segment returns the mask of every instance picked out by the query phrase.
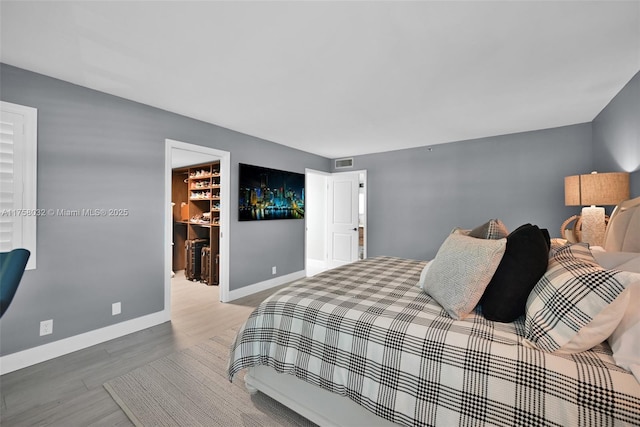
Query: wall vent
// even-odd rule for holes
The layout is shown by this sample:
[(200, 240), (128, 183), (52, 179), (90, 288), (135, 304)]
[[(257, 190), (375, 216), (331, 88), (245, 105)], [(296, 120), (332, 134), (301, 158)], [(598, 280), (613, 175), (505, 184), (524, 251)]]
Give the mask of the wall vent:
[(339, 169), (352, 168), (353, 166), (353, 158), (344, 158), (340, 159), (336, 159), (335, 162), (335, 169)]

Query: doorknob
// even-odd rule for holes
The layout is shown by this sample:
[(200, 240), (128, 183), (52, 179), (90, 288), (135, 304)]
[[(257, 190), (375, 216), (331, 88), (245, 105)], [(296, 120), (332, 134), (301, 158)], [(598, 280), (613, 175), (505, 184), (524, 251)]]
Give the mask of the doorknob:
[(353, 231), (357, 231), (357, 228), (353, 228)]

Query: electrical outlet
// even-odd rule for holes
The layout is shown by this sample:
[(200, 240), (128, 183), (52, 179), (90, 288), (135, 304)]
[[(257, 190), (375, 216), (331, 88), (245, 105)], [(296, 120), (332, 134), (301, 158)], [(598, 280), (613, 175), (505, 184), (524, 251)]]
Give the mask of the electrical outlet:
[(112, 304), (112, 315), (117, 315), (121, 314), (121, 302), (117, 302)]
[(54, 320), (50, 319), (49, 320), (41, 321), (40, 324), (40, 336), (42, 336), (52, 334), (53, 326), (53, 321)]
[(277, 270), (276, 266), (273, 266), (272, 269), (272, 275), (273, 275), (277, 274)]

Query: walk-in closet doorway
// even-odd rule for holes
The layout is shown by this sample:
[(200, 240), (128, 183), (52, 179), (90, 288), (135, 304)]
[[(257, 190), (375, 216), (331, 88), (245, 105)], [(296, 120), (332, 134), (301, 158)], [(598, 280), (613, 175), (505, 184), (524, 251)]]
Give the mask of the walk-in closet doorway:
[(220, 162), (219, 194), (220, 200), (219, 224), (219, 298), (221, 302), (229, 302), (229, 241), (230, 207), (230, 152), (168, 139), (165, 142), (165, 229), (164, 233), (165, 251), (165, 281), (164, 285), (165, 295), (165, 311), (170, 313), (171, 307), (171, 280), (173, 264), (173, 258), (174, 218), (172, 202), (172, 177), (174, 169), (211, 162)]

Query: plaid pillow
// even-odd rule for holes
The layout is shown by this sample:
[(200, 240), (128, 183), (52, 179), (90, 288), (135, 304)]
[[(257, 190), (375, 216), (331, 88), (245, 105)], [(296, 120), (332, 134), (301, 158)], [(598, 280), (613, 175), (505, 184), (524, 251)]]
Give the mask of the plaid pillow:
[(597, 264), (586, 243), (563, 246), (552, 255), (546, 272), (533, 289), (527, 300), (525, 325), (527, 342), (544, 351), (554, 352), (570, 341), (584, 326), (588, 324), (625, 289), (628, 283), (637, 279), (633, 273), (616, 270), (606, 270)]
[(509, 233), (506, 227), (502, 221), (498, 219), (492, 219), (487, 222), (473, 229), (467, 234), (472, 237), (484, 239), (489, 239), (496, 240), (501, 239), (507, 237)]

